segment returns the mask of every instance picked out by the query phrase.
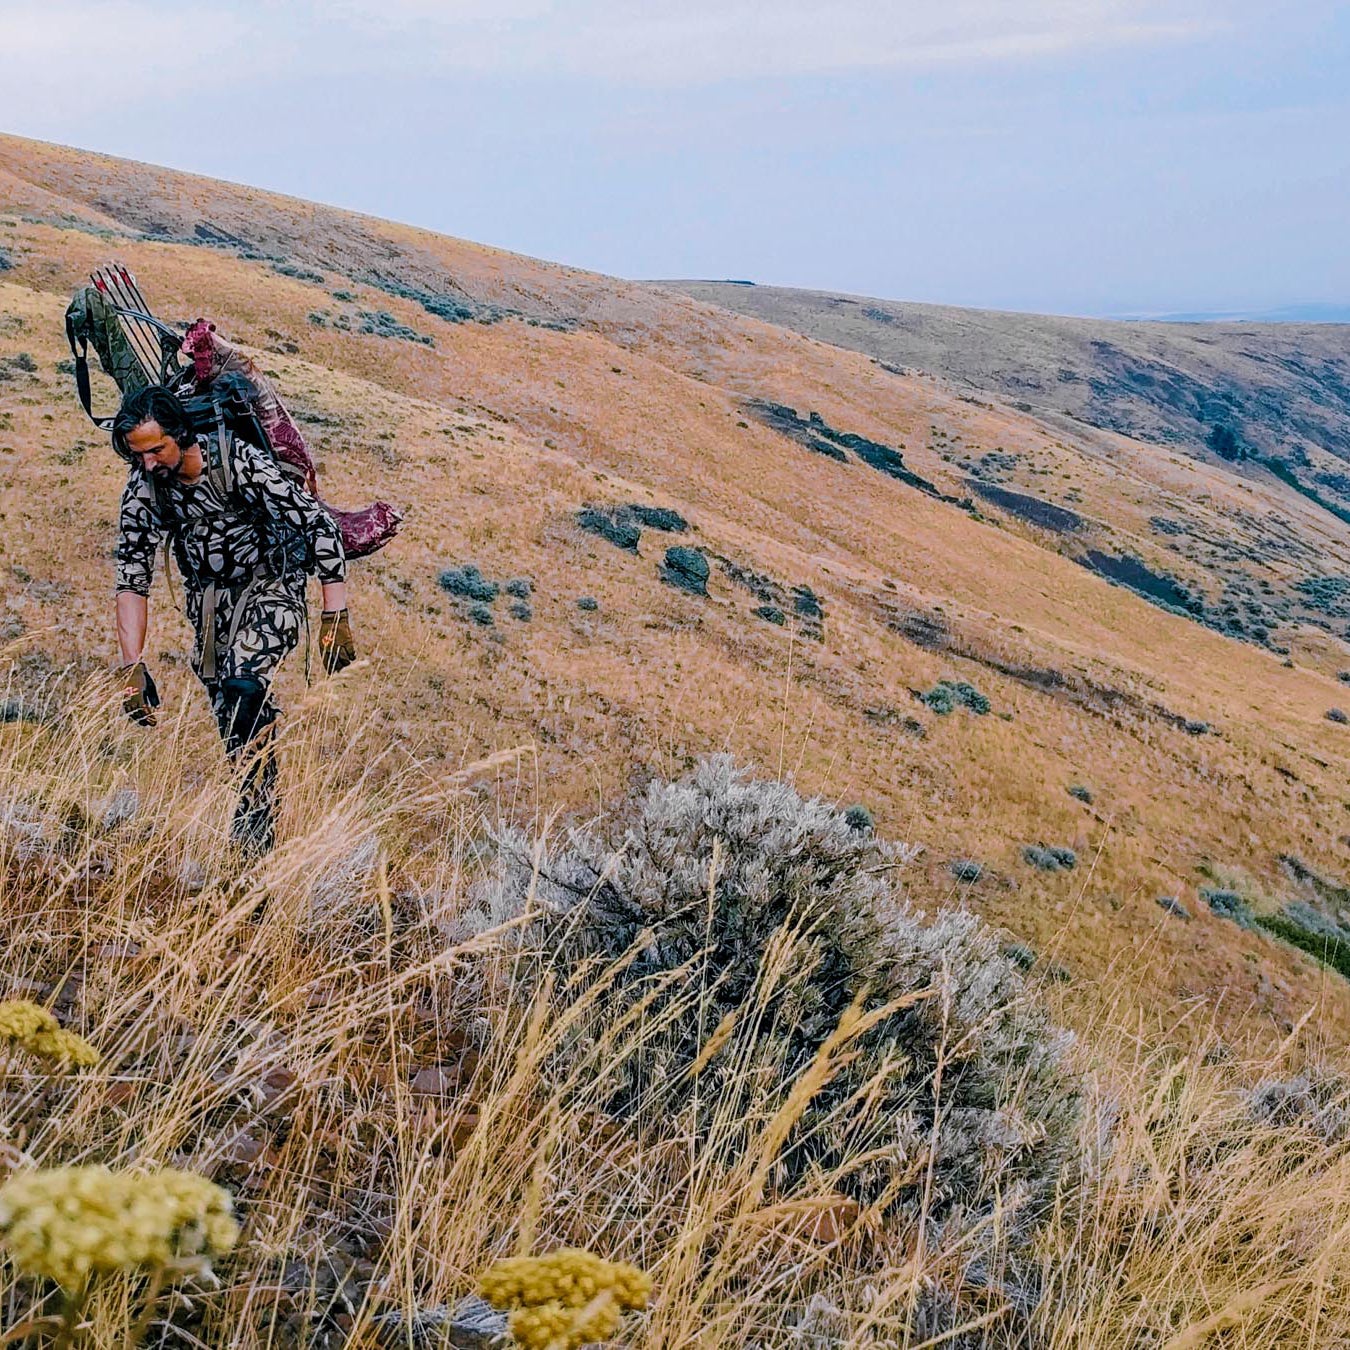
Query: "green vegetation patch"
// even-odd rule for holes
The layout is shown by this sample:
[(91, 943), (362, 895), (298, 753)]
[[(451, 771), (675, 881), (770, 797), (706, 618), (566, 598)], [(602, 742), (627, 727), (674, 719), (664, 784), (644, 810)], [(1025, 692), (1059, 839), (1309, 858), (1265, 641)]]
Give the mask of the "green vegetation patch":
[(1350, 980), (1350, 940), (1327, 931), (1317, 931), (1297, 919), (1287, 909), (1276, 913), (1256, 916), (1254, 921), (1257, 926), (1278, 938), (1304, 951)]
[(991, 709), (990, 700), (967, 682), (944, 679), (921, 696), (921, 701), (934, 712), (944, 716), (963, 706), (976, 715), (986, 715)]

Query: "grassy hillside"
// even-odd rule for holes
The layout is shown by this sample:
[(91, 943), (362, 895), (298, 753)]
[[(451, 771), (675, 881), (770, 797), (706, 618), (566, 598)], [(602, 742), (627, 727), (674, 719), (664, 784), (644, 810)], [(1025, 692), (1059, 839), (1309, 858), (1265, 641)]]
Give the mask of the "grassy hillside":
[[(843, 1319), (832, 1345), (897, 1335), (931, 1273), (886, 1204), (863, 1197), (843, 1233), (802, 1238), (800, 1217), (841, 1203), (855, 1153), (793, 1183), (754, 1170), (791, 1102), (754, 1094), (798, 1081), (748, 1042), (719, 1162), (699, 1171), (696, 1121), (654, 1141), (640, 1112), (600, 1167), (593, 1137), (598, 1100), (539, 1077), (587, 984), (569, 977), (522, 1014), (501, 945), (490, 982), (468, 960), (500, 823), (555, 837), (565, 824), (631, 819), (630, 795), (719, 751), (838, 806), (865, 805), (879, 836), (908, 842), (897, 885), (921, 912), (961, 902), (991, 923), (1057, 1018), (1084, 1033), (1083, 1071), (1126, 1104), (1120, 1172), (1037, 1229), (1066, 1285), (1036, 1313), (1046, 1344), (1163, 1343), (1220, 1314), (1270, 1346), (1318, 1300), (1306, 1343), (1335, 1343), (1345, 1324), (1326, 1291), (1341, 1211), (1307, 1199), (1338, 1154), (1293, 1168), (1307, 1125), (1257, 1117), (1224, 1087), (1316, 1061), (1350, 1029), (1350, 985), (1316, 955), (1255, 922), (1291, 912), (1338, 944), (1350, 850), (1350, 728), (1326, 714), (1350, 699), (1338, 579), (1350, 573), (1345, 525), (1271, 475), (1115, 435), (1076, 433), (921, 375), (696, 300), (270, 194), (13, 138), (0, 138), (0, 579), (6, 682), (3, 873), (11, 994), (32, 994), (102, 1039), (113, 1067), (17, 1148), (34, 1160), (136, 1156), (220, 1167), (241, 1128), (252, 1262), (212, 1317), (277, 1308), (275, 1260), (307, 1243), (295, 1305), (317, 1307), (319, 1257), (345, 1222), (362, 1228), (343, 1259), (370, 1263), (344, 1312), (328, 1291), (324, 1324), (371, 1329), (377, 1311), (457, 1298), (492, 1254), (540, 1239), (591, 1241), (655, 1267), (662, 1298), (636, 1344), (788, 1344), (815, 1292)], [(122, 469), (77, 408), (60, 323), (69, 291), (111, 254), (128, 263), (163, 316), (205, 316), (263, 358), (318, 451), (327, 494), (344, 506), (383, 494), (408, 509), (404, 535), (353, 574), (352, 612), (363, 664), (306, 690), (298, 660), (284, 678), (286, 799), (280, 851), (251, 872), (221, 854), (226, 778), (164, 578), (152, 598), (151, 660), (174, 716), (153, 735), (121, 723), (99, 674), (113, 662), (110, 553)], [(593, 1002), (576, 1012), (597, 1084), (654, 1033)], [(1272, 616), (1265, 640), (1219, 632), (1226, 601), (1253, 623), (1241, 587)], [(1173, 1203), (1216, 1121), (1233, 1146), (1203, 1160), (1208, 1185)], [(268, 1075), (283, 1068), (301, 1086), (270, 1125)], [(1157, 1191), (1140, 1195), (1133, 1163), (1155, 1148)], [(1136, 1223), (1175, 1237), (1140, 1250), (1125, 1236)], [(1296, 1220), (1301, 1242), (1269, 1252), (1259, 1242)], [(464, 596), (466, 566), (500, 589)], [(1216, 613), (1183, 614), (1191, 592)]]
[[(938, 307), (730, 282), (670, 282), (666, 287), (873, 357), (883, 369), (937, 375), (967, 400), (994, 399), (1005, 408), (1033, 414), (1072, 446), (1141, 475), (1160, 491), (1136, 498), (1153, 509), (1146, 519), (1120, 517), (1122, 479), (1108, 474), (1105, 501), (1081, 485), (1079, 467), (1020, 452), (972, 453), (970, 446), (937, 441), (949, 462), (959, 464), (981, 501), (1055, 529), (1078, 559), (1234, 635), (1279, 646), (1289, 622), (1313, 624), (1345, 636), (1345, 607), (1324, 597), (1327, 574), (1343, 575), (1345, 529), (1350, 513), (1350, 327), (1329, 324), (1177, 323), (1119, 322)], [(1211, 515), (1191, 508), (1211, 505), (1204, 490), (1168, 473), (1182, 454), (1228, 470), (1233, 479), (1254, 489), (1254, 499)], [(1105, 558), (1094, 528), (1097, 515), (1126, 527), (1128, 537), (1103, 552), (1130, 551), (1160, 576), (1150, 577)], [(1315, 505), (1311, 516), (1300, 507), (1294, 526), (1281, 509), (1259, 509), (1294, 497)], [(1153, 448), (1142, 459), (1130, 450), (1141, 442)], [(1174, 500), (1178, 490), (1193, 498), (1185, 509)]]
[[(971, 389), (988, 391), (1039, 414), (1051, 414), (1154, 443), (1198, 451), (1208, 445), (1216, 426), (1229, 426), (1249, 448), (1316, 469), (1343, 469), (1350, 456), (1350, 338), (1343, 323), (1306, 323), (1113, 321), (955, 308), (732, 282), (680, 281), (661, 284), (741, 313), (773, 322), (896, 365), (937, 373)], [(1332, 487), (1333, 495), (1343, 495), (1350, 483)]]
[[(16, 695), (110, 663), (109, 562), (120, 467), (81, 416), (62, 360), (61, 312), (70, 289), (111, 251), (128, 261), (163, 314), (209, 317), (262, 355), (318, 445), (330, 496), (347, 504), (381, 491), (408, 507), (408, 530), (386, 554), (357, 569), (354, 613), (369, 665), (335, 695), (359, 707), (372, 761), (394, 755), (433, 767), (528, 742), (537, 757), (536, 808), (600, 809), (631, 786), (724, 747), (842, 802), (865, 801), (884, 830), (924, 845), (928, 864), (920, 892), (933, 902), (968, 890), (970, 901), (1089, 983), (1128, 951), (1149, 985), (1184, 999), (1207, 991), (1280, 1033), (1326, 985), (1312, 962), (1207, 915), (1201, 867), (1240, 868), (1276, 896), (1290, 887), (1280, 855), (1335, 878), (1346, 859), (1348, 733), (1324, 714), (1350, 697), (1333, 676), (1350, 655), (1328, 638), (1308, 665), (1215, 635), (1077, 567), (1037, 528), (996, 523), (895, 480), (845, 449), (842, 462), (801, 445), (747, 411), (751, 398), (818, 412), (828, 427), (903, 450), (906, 465), (950, 497), (964, 496), (962, 478), (933, 442), (1046, 457), (1119, 532), (1171, 482), (1188, 518), (1284, 515), (1293, 547), (1328, 557), (1345, 542), (1283, 490), (1122, 440), (1122, 464), (1074, 448), (1026, 416), (969, 403), (925, 377), (894, 377), (862, 357), (659, 292), (266, 194), (12, 139), (0, 144), (11, 207), (3, 228), (5, 533)], [(528, 578), (530, 621), (514, 618), (504, 594), (484, 626), (436, 582), (441, 571), (470, 563), (495, 582)], [(633, 552), (578, 527), (578, 511), (630, 503), (674, 508), (691, 524), (683, 535), (645, 527)], [(151, 649), (174, 697), (194, 695), (168, 590), (159, 592)], [(712, 568), (706, 599), (664, 584), (659, 573), (667, 547), (701, 548)], [(965, 679), (992, 700), (992, 715), (936, 714), (916, 696), (946, 678)], [(1023, 861), (1024, 846), (1071, 846), (1083, 860), (1073, 873), (1045, 874)], [(386, 312), (433, 345), (361, 332), (362, 315)], [(394, 290), (457, 298), (480, 317), (454, 322)], [(1190, 925), (1167, 919), (1154, 901), (1177, 893), (1198, 916)], [(949, 860), (982, 861), (988, 880), (957, 884)], [(1338, 1022), (1350, 1005), (1335, 985), (1324, 1014)]]

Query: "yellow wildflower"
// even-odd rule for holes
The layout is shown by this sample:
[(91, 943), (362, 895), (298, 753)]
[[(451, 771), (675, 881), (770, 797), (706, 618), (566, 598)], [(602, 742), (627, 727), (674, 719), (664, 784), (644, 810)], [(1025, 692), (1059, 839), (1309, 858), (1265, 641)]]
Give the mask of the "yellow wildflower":
[(611, 1339), (619, 1329), (620, 1312), (612, 1294), (605, 1294), (586, 1307), (579, 1309), (570, 1309), (558, 1302), (520, 1308), (511, 1314), (508, 1324), (513, 1338), (527, 1350), (575, 1350), (584, 1345)]
[(0, 1003), (0, 1040), (42, 1058), (75, 1067), (91, 1067), (99, 1062), (100, 1055), (88, 1042), (75, 1033), (63, 1029), (49, 1012), (33, 1002), (14, 1000)]
[(92, 1067), (99, 1063), (100, 1055), (85, 1039), (70, 1031), (58, 1028), (52, 1031), (40, 1031), (20, 1042), (23, 1047), (39, 1057), (69, 1064), (75, 1067)]
[(50, 1013), (36, 1004), (25, 1000), (0, 1001), (0, 1041), (22, 1042), (39, 1033), (57, 1031), (60, 1025)]
[(69, 1290), (80, 1289), (92, 1274), (145, 1266), (161, 1266), (186, 1257), (197, 1257), (205, 1268), (210, 1255), (227, 1253), (237, 1240), (238, 1228), (232, 1217), (230, 1194), (198, 1175), (171, 1169), (148, 1174), (117, 1173), (103, 1166), (76, 1166), (15, 1174), (0, 1187), (0, 1235), (20, 1271), (51, 1278)]
[(480, 1279), (481, 1296), (498, 1309), (514, 1309), (508, 1323), (515, 1339), (529, 1350), (572, 1350), (588, 1343), (610, 1339), (618, 1329), (621, 1309), (645, 1308), (652, 1280), (634, 1265), (611, 1262), (582, 1249), (562, 1249), (544, 1256), (510, 1258), (495, 1263)]
[(628, 1263), (610, 1262), (583, 1249), (567, 1248), (542, 1256), (509, 1258), (496, 1262), (480, 1279), (481, 1296), (500, 1309), (558, 1302), (569, 1308), (580, 1308), (602, 1292), (611, 1292), (621, 1307), (635, 1309), (644, 1308), (651, 1288), (650, 1276)]

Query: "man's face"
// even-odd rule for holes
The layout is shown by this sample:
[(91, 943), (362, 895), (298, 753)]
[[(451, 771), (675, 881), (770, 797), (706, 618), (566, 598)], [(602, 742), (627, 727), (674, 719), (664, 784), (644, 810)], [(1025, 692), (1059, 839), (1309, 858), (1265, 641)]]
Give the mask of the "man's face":
[(164, 433), (158, 422), (152, 420), (143, 423), (125, 435), (127, 445), (146, 470), (162, 478), (171, 478), (177, 475), (183, 463), (183, 451), (176, 441)]

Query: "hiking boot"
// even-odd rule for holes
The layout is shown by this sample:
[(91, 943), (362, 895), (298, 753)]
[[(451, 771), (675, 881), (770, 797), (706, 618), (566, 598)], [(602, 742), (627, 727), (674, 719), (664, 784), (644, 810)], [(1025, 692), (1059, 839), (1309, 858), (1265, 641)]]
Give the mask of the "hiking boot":
[(245, 773), (231, 829), (231, 838), (251, 858), (261, 857), (271, 850), (275, 843), (275, 817), (278, 768), (275, 754), (270, 746), (265, 746), (250, 765)]

